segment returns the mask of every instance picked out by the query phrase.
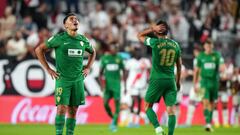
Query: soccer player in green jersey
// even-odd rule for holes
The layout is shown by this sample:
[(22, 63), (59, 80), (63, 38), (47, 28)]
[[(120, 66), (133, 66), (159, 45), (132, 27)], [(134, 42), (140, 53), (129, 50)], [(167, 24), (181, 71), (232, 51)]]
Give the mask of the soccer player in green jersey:
[[(155, 102), (159, 102), (162, 96), (167, 107), (167, 112), (169, 116), (168, 127), (168, 135), (173, 135), (175, 127), (176, 122), (176, 118), (174, 110), (175, 103), (176, 105), (177, 92), (180, 88), (181, 64), (182, 64), (180, 47), (178, 43), (168, 38), (167, 35), (169, 28), (166, 22), (161, 20), (157, 22), (157, 25), (153, 25), (149, 28), (138, 34), (139, 40), (147, 46), (152, 48), (152, 67), (150, 77), (149, 86), (146, 93), (145, 98), (145, 107), (146, 113), (150, 121), (153, 125), (155, 129), (157, 135), (164, 135), (165, 133), (161, 126), (159, 124), (156, 114), (153, 110), (152, 107)], [(174, 70), (175, 65), (176, 63), (177, 71), (176, 77), (175, 79)], [(151, 37), (147, 36), (151, 33), (155, 33), (156, 37)]]
[[(121, 85), (121, 71), (122, 71), (124, 83), (124, 89), (125, 87), (124, 93), (126, 93), (126, 73), (123, 61), (121, 57), (117, 54), (117, 51), (116, 46), (112, 45), (108, 48), (110, 48), (110, 52), (101, 57), (100, 68), (100, 76), (99, 74), (101, 88), (104, 92), (104, 107), (108, 115), (108, 116), (112, 118), (112, 122), (109, 128), (114, 132), (118, 131), (117, 130), (117, 126), (118, 118), (120, 110), (120, 105)], [(115, 107), (115, 113), (113, 114), (109, 105), (109, 102), (112, 97), (114, 99)], [(103, 76), (105, 80), (105, 84), (102, 83), (103, 78)]]
[[(194, 88), (196, 92), (201, 91), (204, 93), (203, 101), (204, 113), (206, 124), (205, 130), (211, 132), (213, 131), (211, 124), (213, 110), (214, 108), (214, 102), (218, 97), (219, 76), (219, 72), (224, 70), (225, 66), (224, 65), (224, 61), (222, 57), (219, 52), (213, 50), (213, 45), (212, 41), (208, 39), (204, 44), (203, 47), (204, 47), (204, 51), (200, 53), (197, 57), (197, 65), (194, 71), (194, 76), (193, 80), (194, 84)], [(200, 77), (200, 89), (198, 89), (197, 85), (199, 80)]]
[[(84, 82), (84, 77), (88, 75), (91, 67), (95, 59), (96, 53), (94, 49), (91, 45), (86, 37), (77, 33), (78, 28), (79, 24), (79, 21), (76, 15), (71, 13), (64, 18), (63, 23), (66, 31), (55, 35), (50, 38), (44, 43), (40, 44), (35, 51), (38, 58), (40, 62), (54, 80), (56, 78), (55, 99), (57, 108), (57, 112), (55, 120), (56, 135), (62, 135), (65, 122), (65, 115), (67, 112), (66, 125), (66, 135), (74, 135), (74, 129), (76, 122), (75, 118), (77, 109), (79, 105), (85, 104), (84, 85), (83, 80)], [(45, 58), (45, 54), (48, 49), (54, 49), (56, 57), (56, 71), (50, 68)], [(83, 67), (83, 55), (86, 50), (89, 54), (87, 66)]]

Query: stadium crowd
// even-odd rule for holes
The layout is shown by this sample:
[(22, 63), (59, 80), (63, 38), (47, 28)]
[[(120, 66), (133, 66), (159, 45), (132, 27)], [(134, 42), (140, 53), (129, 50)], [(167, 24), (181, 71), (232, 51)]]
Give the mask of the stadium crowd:
[[(221, 52), (227, 65), (236, 67), (236, 71), (234, 69), (230, 72), (239, 72), (240, 64), (240, 0), (141, 0), (137, 1), (133, 0), (94, 0), (90, 1), (86, 0), (25, 0), (21, 1), (15, 0), (8, 0), (4, 13), (0, 18), (0, 58), (10, 58), (13, 62), (17, 62), (31, 58), (36, 58), (34, 50), (39, 44), (47, 39), (52, 35), (57, 33), (63, 31), (62, 21), (66, 13), (71, 12), (77, 13), (80, 21), (80, 26), (79, 33), (86, 35), (97, 52), (97, 59), (108, 50), (110, 44), (117, 46), (126, 58), (129, 58), (136, 49), (142, 56), (149, 57), (152, 52), (141, 45), (137, 38), (137, 33), (145, 28), (149, 25), (154, 23), (159, 19), (167, 20), (170, 27), (170, 36), (181, 44), (183, 61), (187, 68), (192, 68), (193, 52), (193, 48), (201, 48), (203, 42), (210, 37), (214, 42), (216, 49)], [(55, 56), (50, 52), (48, 56), (50, 59)], [(228, 79), (234, 78), (230, 76)]]

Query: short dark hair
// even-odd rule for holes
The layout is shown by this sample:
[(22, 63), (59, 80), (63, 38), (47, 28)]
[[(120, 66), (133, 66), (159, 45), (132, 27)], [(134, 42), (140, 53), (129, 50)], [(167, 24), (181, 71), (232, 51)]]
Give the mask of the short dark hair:
[(165, 31), (161, 33), (158, 34), (167, 35), (168, 34), (169, 28), (169, 27), (166, 21), (162, 20), (157, 20), (156, 23), (158, 25), (164, 25), (166, 27), (166, 31)]
[(68, 18), (68, 17), (73, 16), (78, 16), (74, 13), (69, 13), (64, 17), (63, 22), (64, 25), (65, 23)]
[(205, 40), (204, 44), (213, 44), (213, 41), (209, 38)]

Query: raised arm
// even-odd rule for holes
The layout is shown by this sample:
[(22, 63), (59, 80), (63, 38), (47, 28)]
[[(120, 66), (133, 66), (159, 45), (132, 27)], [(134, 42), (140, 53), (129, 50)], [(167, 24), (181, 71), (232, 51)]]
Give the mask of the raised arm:
[(150, 27), (141, 32), (139, 32), (137, 36), (140, 42), (144, 43), (145, 39), (147, 35), (153, 32), (157, 32), (166, 30), (165, 26), (163, 25), (151, 25)]
[(55, 71), (50, 68), (45, 57), (45, 53), (47, 52), (48, 48), (47, 48), (45, 43), (43, 43), (39, 45), (35, 50), (36, 55), (38, 59), (42, 65), (48, 72), (51, 76), (53, 80), (54, 79), (57, 79), (59, 76), (59, 74)]

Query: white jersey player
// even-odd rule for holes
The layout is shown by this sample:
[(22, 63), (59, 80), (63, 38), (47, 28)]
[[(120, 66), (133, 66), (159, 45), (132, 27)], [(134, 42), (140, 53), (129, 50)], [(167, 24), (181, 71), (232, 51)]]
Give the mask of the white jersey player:
[(233, 96), (233, 113), (232, 113), (234, 117), (234, 120), (232, 121), (232, 125), (233, 123), (235, 127), (238, 127), (239, 126), (240, 110), (240, 69), (236, 68), (234, 71), (234, 73), (232, 77), (231, 84), (231, 92)]
[[(129, 126), (139, 126), (140, 115), (141, 109), (141, 102), (142, 98), (144, 98), (147, 86), (148, 78), (149, 74), (149, 70), (151, 67), (151, 63), (149, 59), (147, 58), (141, 58), (137, 56), (132, 57), (134, 58), (129, 59), (126, 63), (126, 69), (128, 70), (127, 89), (132, 98), (132, 102), (130, 110), (131, 111), (130, 124)], [(137, 105), (137, 108), (134, 106)]]
[[(223, 126), (228, 128), (230, 126), (229, 123), (229, 117), (228, 104), (230, 93), (230, 86), (232, 75), (233, 77), (234, 68), (233, 64), (228, 60), (225, 65), (226, 66), (226, 70), (220, 74), (220, 84), (218, 96), (222, 103), (222, 110), (223, 122)], [(219, 127), (220, 126), (219, 117), (219, 113), (217, 109), (216, 108), (213, 112), (213, 120), (215, 127)]]
[[(201, 101), (203, 97), (203, 94), (200, 90), (197, 94), (195, 91), (193, 86), (190, 90), (189, 95), (189, 103), (187, 111), (187, 116), (185, 124), (188, 126), (191, 126), (192, 124), (193, 115), (197, 104)], [(197, 59), (196, 58), (198, 55), (200, 51), (200, 48), (199, 47), (195, 47), (193, 51), (195, 58), (193, 60), (193, 69), (195, 69), (197, 63)], [(200, 84), (197, 85), (200, 86)]]

